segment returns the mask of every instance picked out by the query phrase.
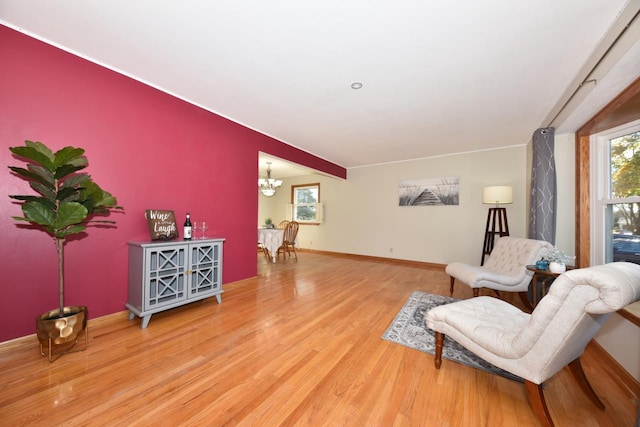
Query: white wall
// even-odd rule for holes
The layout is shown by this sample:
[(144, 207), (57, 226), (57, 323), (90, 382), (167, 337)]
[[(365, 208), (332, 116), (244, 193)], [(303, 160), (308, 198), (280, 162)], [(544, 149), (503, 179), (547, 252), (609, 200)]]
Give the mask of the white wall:
[[(514, 204), (506, 205), (511, 236), (525, 236), (526, 232), (526, 145), (509, 148), (349, 169), (347, 181), (319, 175), (309, 175), (286, 179), (281, 190), (271, 199), (260, 196), (258, 219), (260, 225), (268, 215), (277, 223), (284, 218), (286, 204), (290, 202), (290, 185), (321, 182), (320, 197), (325, 206), (325, 222), (318, 226), (301, 226), (298, 236), (301, 248), (446, 264), (455, 261), (480, 264), (484, 234), (489, 206), (482, 204), (482, 188), (491, 185), (510, 185), (514, 187)], [(410, 179), (460, 176), (460, 206), (438, 206), (398, 207), (398, 185), (401, 180)]]
[(277, 225), (281, 221), (285, 219), (285, 211), (283, 206), (290, 202), (290, 184), (287, 184), (283, 179), (283, 185), (273, 197), (266, 197), (258, 192), (258, 208), (257, 225), (260, 226), (264, 225), (267, 218), (271, 218), (273, 223)]
[(555, 135), (555, 148), (554, 152), (556, 167), (557, 195), (556, 240), (555, 244), (558, 248), (563, 250), (570, 255), (575, 255), (575, 224), (576, 220), (575, 211), (575, 138), (574, 134)]
[(640, 381), (640, 328), (623, 317), (614, 312), (610, 317), (596, 336), (596, 341), (632, 376), (638, 381)]

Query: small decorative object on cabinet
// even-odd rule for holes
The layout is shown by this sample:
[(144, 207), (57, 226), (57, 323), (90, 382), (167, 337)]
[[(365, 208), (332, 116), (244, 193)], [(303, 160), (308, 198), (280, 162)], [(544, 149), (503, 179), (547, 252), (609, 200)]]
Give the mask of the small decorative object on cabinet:
[(145, 218), (148, 224), (151, 240), (164, 240), (164, 241), (177, 239), (178, 233), (174, 211), (170, 210), (147, 209), (145, 212)]
[(553, 273), (560, 274), (566, 271), (567, 267), (566, 268), (567, 263), (571, 262), (576, 258), (572, 256), (569, 256), (563, 251), (554, 246), (552, 249), (547, 251), (544, 255), (542, 259), (547, 261), (549, 270)]
[(558, 262), (550, 262), (548, 266), (550, 272), (558, 274), (560, 274), (566, 271), (566, 264)]
[(152, 314), (213, 296), (221, 303), (222, 285), (223, 245), (224, 239), (218, 237), (195, 241), (151, 242), (129, 242), (129, 276), (127, 309), (129, 309), (129, 319), (132, 320), (136, 315), (142, 318), (141, 328), (146, 329)]

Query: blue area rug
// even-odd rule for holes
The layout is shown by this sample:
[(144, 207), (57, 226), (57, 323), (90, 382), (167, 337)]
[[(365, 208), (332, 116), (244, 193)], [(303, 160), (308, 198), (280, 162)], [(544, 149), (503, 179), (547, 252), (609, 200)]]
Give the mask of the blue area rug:
[[(430, 294), (418, 291), (414, 291), (404, 305), (382, 337), (385, 340), (399, 344), (430, 354), (435, 355), (435, 336), (434, 331), (428, 328), (425, 323), (425, 315), (431, 308), (457, 301), (455, 298)], [(450, 338), (446, 336), (442, 356), (445, 358), (477, 369), (481, 369), (515, 381), (524, 382), (521, 378), (494, 366), (474, 354)]]

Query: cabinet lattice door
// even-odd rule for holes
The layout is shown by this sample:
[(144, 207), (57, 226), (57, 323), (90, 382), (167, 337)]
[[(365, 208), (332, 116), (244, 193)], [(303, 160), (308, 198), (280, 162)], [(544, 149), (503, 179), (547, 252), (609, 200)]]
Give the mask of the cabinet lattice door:
[(147, 251), (148, 273), (148, 293), (146, 302), (150, 308), (173, 304), (177, 301), (185, 300), (187, 296), (185, 286), (186, 267), (185, 252), (186, 248), (182, 246), (177, 246)]
[(217, 252), (221, 246), (213, 245), (195, 245), (191, 247), (191, 265), (190, 269), (192, 272), (190, 295), (198, 295), (202, 293), (207, 293), (215, 291), (219, 288), (220, 284), (219, 276), (220, 268), (218, 261), (220, 257)]

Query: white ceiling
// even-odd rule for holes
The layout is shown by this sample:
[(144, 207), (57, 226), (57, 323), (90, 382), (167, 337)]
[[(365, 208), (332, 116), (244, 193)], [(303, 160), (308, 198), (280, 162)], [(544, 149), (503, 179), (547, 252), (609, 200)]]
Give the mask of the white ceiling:
[(327, 175), (321, 172), (283, 159), (264, 153), (260, 152), (258, 162), (258, 173), (260, 178), (267, 178), (267, 167), (270, 166), (272, 171), (272, 178), (281, 179), (310, 174), (318, 174)]
[[(612, 64), (597, 77), (597, 84), (586, 85), (566, 110), (556, 114), (619, 32), (640, 9), (640, 0), (540, 0), (536, 1), (348, 0), (303, 1), (127, 0), (0, 0), (0, 22), (136, 79), (346, 168), (525, 144), (536, 128), (551, 124), (564, 132), (574, 131), (640, 74), (639, 30), (627, 35), (625, 47), (617, 50)], [(357, 80), (364, 85), (357, 91), (350, 87)]]

